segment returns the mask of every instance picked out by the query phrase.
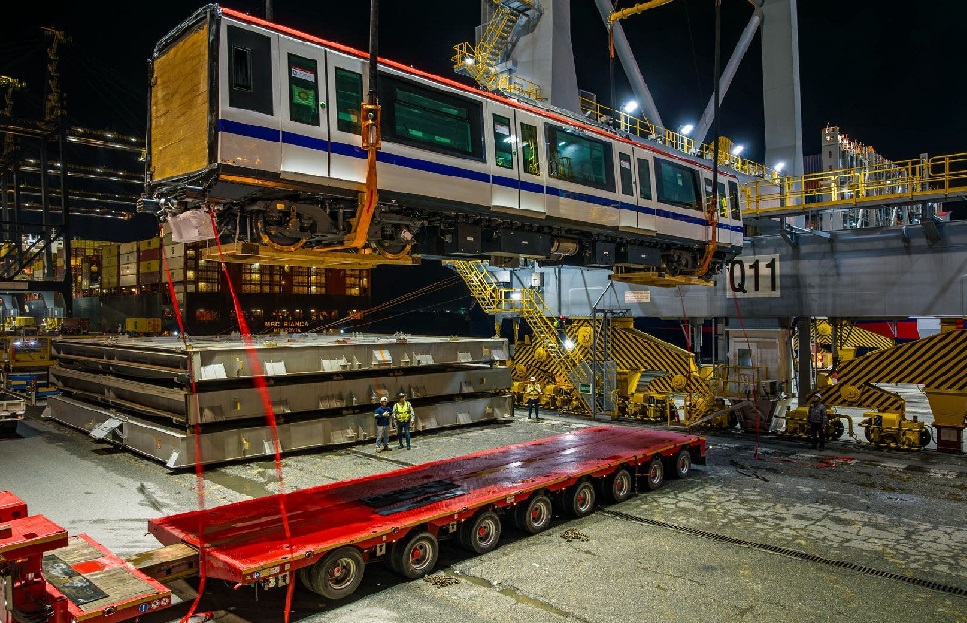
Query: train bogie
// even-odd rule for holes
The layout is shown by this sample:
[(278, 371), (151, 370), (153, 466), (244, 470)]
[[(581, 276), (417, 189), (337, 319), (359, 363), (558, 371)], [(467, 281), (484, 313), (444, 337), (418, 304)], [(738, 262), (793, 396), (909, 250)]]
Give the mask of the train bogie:
[[(721, 171), (718, 176), (724, 202), (715, 219), (706, 208), (712, 180), (711, 164), (585, 120), (581, 115), (488, 93), (381, 59), (373, 86), (366, 54), (211, 4), (158, 44), (153, 57), (148, 191), (141, 206), (171, 220), (196, 208), (213, 208), (218, 216), (216, 234), (266, 244), (278, 251), (344, 249), (354, 227), (370, 226), (355, 239), (379, 252), (426, 255), (503, 255), (609, 266), (618, 261), (677, 273), (696, 267), (713, 243), (715, 268), (741, 251), (742, 231), (735, 176)], [(370, 221), (358, 218), (367, 194), (368, 151), (363, 146), (365, 104), (374, 90), (379, 104), (380, 147), (375, 153), (376, 202)], [(469, 241), (470, 230), (480, 233)]]

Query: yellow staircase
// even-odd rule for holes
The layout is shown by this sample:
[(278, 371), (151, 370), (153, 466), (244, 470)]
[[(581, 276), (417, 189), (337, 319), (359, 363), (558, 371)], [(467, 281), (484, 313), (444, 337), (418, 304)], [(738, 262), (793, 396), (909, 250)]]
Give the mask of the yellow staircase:
[[(591, 414), (590, 396), (579, 392), (580, 384), (590, 384), (590, 375), (578, 351), (565, 348), (564, 339), (547, 315), (548, 309), (540, 293), (532, 288), (502, 288), (488, 270), (483, 262), (478, 260), (451, 260), (443, 263), (453, 268), (467, 285), (469, 290), (483, 310), (489, 314), (509, 313), (522, 316), (533, 332), (534, 357), (550, 370), (555, 384), (568, 398), (572, 408), (587, 416)], [(523, 378), (527, 374), (522, 374), (515, 370), (515, 375)]]
[(492, 0), (496, 6), (480, 40), (476, 46), (466, 42), (454, 46), (455, 54), (452, 58), (454, 69), (458, 74), (470, 75), (482, 88), (491, 91), (523, 96), (535, 100), (543, 99), (539, 86), (527, 80), (498, 71), (497, 67), (519, 22), (529, 12), (539, 10), (534, 0)]

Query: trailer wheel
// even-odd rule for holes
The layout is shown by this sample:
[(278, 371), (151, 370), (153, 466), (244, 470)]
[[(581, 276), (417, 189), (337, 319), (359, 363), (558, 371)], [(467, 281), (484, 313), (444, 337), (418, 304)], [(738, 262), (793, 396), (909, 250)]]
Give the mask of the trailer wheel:
[(303, 587), (308, 590), (315, 592), (313, 586), (311, 576), (312, 578), (312, 573), (315, 568), (314, 564), (297, 569), (297, 575)]
[(617, 503), (628, 499), (632, 493), (632, 476), (626, 467), (620, 467), (612, 474), (604, 479), (602, 483), (602, 497), (611, 502)]
[(660, 457), (656, 456), (648, 463), (646, 474), (646, 486), (649, 491), (653, 491), (658, 489), (664, 484), (664, 464)]
[(464, 522), (461, 526), (459, 536), (460, 543), (464, 548), (477, 554), (484, 554), (494, 549), (497, 545), (501, 532), (501, 522), (497, 514), (491, 511), (485, 511), (476, 515), (472, 520)]
[(563, 510), (568, 514), (578, 518), (587, 516), (593, 511), (596, 500), (596, 494), (593, 484), (587, 480), (582, 480), (561, 493), (562, 494)]
[(920, 432), (920, 444), (923, 448), (933, 441), (932, 434), (928, 427), (924, 427)]
[(685, 478), (690, 474), (692, 465), (691, 456), (689, 451), (686, 447), (678, 453), (674, 461), (674, 468), (671, 473), (674, 478), (681, 479)]
[(845, 426), (841, 420), (837, 419), (832, 424), (833, 431), (831, 437), (832, 439), (836, 440), (840, 439), (845, 432)]
[(362, 580), (365, 567), (362, 555), (354, 546), (343, 546), (329, 553), (318, 562), (312, 566), (310, 571), (306, 572), (305, 577), (312, 591), (330, 600), (336, 600), (344, 598), (352, 594), (358, 587)]
[(531, 534), (536, 534), (545, 530), (549, 527), (553, 514), (552, 504), (550, 499), (544, 494), (535, 494), (523, 504), (519, 505), (515, 508), (514, 515), (515, 523), (518, 528)]
[(399, 574), (409, 579), (416, 579), (430, 574), (434, 569), (438, 560), (439, 547), (437, 539), (431, 533), (425, 532), (419, 532), (404, 540), (398, 541), (391, 547), (390, 558), (391, 567)]

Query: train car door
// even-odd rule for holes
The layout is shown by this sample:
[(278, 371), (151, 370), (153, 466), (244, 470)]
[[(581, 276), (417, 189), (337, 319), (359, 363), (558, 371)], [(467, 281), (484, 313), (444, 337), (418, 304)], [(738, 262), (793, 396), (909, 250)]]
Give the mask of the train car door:
[(731, 213), (729, 207), (729, 198), (727, 192), (727, 179), (720, 174), (717, 179), (718, 193), (713, 199), (713, 191), (712, 172), (703, 173), (704, 183), (705, 201), (703, 206), (707, 206), (712, 201), (717, 199), (717, 223), (716, 240), (718, 245), (731, 245)]
[(652, 158), (649, 152), (636, 147), (634, 151), (634, 169), (636, 180), (636, 196), (637, 210), (636, 225), (638, 229), (653, 233), (657, 231), (657, 205), (655, 200), (652, 167)]
[(282, 152), (281, 176), (291, 178), (310, 178), (327, 177), (329, 173), (329, 153), (328, 126), (325, 115), (325, 102), (322, 97), (325, 93), (326, 60), (324, 50), (284, 36), (279, 36), (279, 56), (281, 83), (281, 103), (280, 107)]
[(546, 158), (546, 149), (542, 139), (543, 131), (541, 119), (535, 115), (519, 110), (515, 110), (515, 127), (517, 134), (519, 161), (518, 172), (520, 183), (520, 211), (543, 216), (546, 212), (546, 185), (547, 181)]
[(636, 190), (636, 174), (632, 146), (616, 141), (615, 146), (618, 176), (617, 185), (618, 221), (618, 227), (623, 229), (628, 228), (638, 229)]
[(520, 188), (519, 169), (521, 163), (518, 146), (518, 134), (515, 129), (513, 111), (509, 107), (490, 105), (485, 107), (485, 125), (489, 126), (484, 141), (489, 144), (488, 162), (490, 163), (491, 179), (491, 207), (499, 211), (517, 211), (520, 207)]
[(367, 152), (362, 149), (360, 113), (364, 95), (368, 90), (368, 78), (364, 63), (361, 59), (330, 51), (327, 55), (326, 105), (325, 111), (327, 115), (330, 141), (330, 176), (336, 179), (365, 184), (366, 174)]

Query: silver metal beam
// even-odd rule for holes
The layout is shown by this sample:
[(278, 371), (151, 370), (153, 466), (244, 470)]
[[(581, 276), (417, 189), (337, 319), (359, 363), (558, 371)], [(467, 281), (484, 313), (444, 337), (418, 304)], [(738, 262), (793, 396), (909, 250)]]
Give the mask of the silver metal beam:
[[(804, 233), (790, 235), (788, 242), (778, 235), (747, 238), (743, 251), (724, 274), (717, 276), (712, 287), (692, 286), (674, 288), (646, 287), (615, 283), (614, 307), (625, 309), (634, 317), (665, 318), (742, 318), (743, 322), (799, 316), (874, 319), (918, 317), (967, 317), (967, 221), (931, 223), (929, 237), (922, 225), (827, 232), (828, 237)], [(609, 284), (607, 269), (565, 268), (559, 283), (545, 275), (544, 300), (555, 301), (560, 288), (562, 306), (553, 313), (582, 318), (592, 315), (586, 301), (588, 292), (596, 298)], [(732, 289), (744, 285), (745, 293)]]
[[(727, 65), (724, 69), (719, 82), (719, 102), (723, 101), (738, 68), (755, 35), (762, 20), (760, 10), (757, 9), (744, 30), (733, 52)], [(700, 143), (704, 141), (713, 121), (714, 103), (714, 94), (710, 99), (692, 135), (696, 142)]]
[[(660, 127), (664, 126), (654, 100), (642, 75), (620, 23), (615, 22), (613, 26), (614, 46), (623, 68), (643, 114), (650, 122)], [(609, 0), (594, 0), (597, 6), (606, 27), (613, 9)], [(619, 109), (618, 104), (612, 101), (612, 108)]]

